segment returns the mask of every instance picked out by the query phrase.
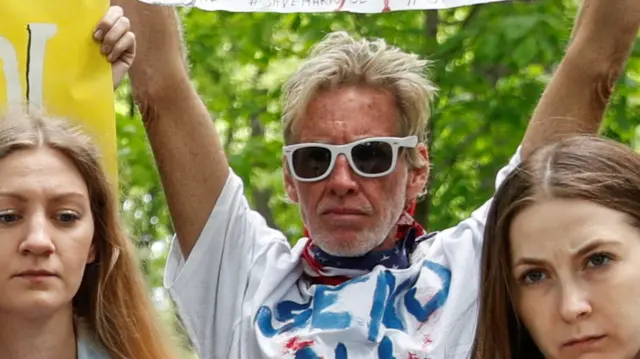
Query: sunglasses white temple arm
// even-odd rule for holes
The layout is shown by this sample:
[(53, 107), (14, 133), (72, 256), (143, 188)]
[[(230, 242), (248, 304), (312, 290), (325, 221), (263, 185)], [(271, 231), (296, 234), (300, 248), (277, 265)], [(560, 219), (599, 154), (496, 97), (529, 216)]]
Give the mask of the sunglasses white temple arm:
[(398, 145), (404, 147), (416, 147), (418, 143), (418, 137), (415, 135), (411, 135), (413, 136), (408, 136), (403, 138), (398, 141)]

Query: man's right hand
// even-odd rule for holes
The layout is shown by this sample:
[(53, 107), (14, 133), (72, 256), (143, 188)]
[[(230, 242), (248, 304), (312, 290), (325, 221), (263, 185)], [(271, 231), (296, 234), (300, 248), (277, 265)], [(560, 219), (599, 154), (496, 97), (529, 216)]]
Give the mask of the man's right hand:
[(229, 175), (228, 163), (209, 113), (190, 82), (183, 50), (183, 42), (177, 12), (171, 7), (145, 4), (137, 0), (112, 0), (112, 4), (121, 6), (129, 19), (138, 44), (136, 60), (129, 73), (132, 83), (134, 97), (140, 109), (163, 185), (170, 213), (183, 255), (188, 256), (202, 231)]

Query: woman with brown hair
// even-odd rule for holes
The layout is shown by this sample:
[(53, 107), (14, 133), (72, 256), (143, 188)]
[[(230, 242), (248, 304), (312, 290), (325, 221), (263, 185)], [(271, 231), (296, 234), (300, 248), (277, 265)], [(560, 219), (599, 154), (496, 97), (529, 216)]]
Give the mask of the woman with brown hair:
[[(147, 288), (135, 257), (134, 247), (127, 239), (118, 218), (118, 207), (116, 197), (101, 165), (97, 149), (91, 138), (68, 122), (31, 113), (10, 114), (0, 119), (0, 358), (5, 359), (163, 359), (174, 358), (150, 300)], [(135, 42), (120, 8), (113, 7), (98, 28), (104, 30), (95, 36), (102, 40), (103, 50), (113, 63), (115, 86), (122, 79), (135, 51)]]
[(488, 216), (483, 247), (480, 313), (474, 353), (476, 359), (546, 358), (561, 359), (575, 358), (632, 359), (640, 353), (640, 307), (637, 303), (640, 295), (640, 155), (625, 146), (612, 141), (593, 137), (576, 137), (542, 149), (520, 164), (502, 185), (496, 195)]

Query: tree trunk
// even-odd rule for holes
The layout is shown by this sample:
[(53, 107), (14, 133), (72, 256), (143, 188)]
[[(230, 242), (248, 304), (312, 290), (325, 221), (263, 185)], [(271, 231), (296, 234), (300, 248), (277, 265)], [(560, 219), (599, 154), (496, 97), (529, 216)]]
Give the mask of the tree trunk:
[[(438, 43), (437, 42), (437, 38), (439, 22), (439, 15), (437, 10), (429, 10), (424, 11), (426, 47), (425, 48), (425, 56), (430, 57), (436, 53)], [(424, 199), (418, 203), (416, 207), (415, 218), (425, 229), (429, 230), (429, 222), (430, 196), (428, 191)], [(434, 139), (434, 135), (433, 131), (436, 118), (434, 109), (432, 107), (432, 116), (428, 124), (427, 131), (427, 139), (428, 153), (431, 154), (432, 144)], [(433, 71), (432, 81), (436, 84), (438, 83), (438, 75), (441, 71)], [(429, 185), (427, 185), (427, 189), (429, 192)]]
[[(256, 211), (262, 215), (270, 228), (279, 229), (274, 220), (272, 212), (269, 206), (269, 200), (272, 195), (272, 191), (269, 189), (261, 189), (253, 187), (252, 189), (253, 199)], [(255, 113), (250, 117), (251, 135), (252, 141), (264, 141), (264, 126), (260, 120), (257, 113)]]

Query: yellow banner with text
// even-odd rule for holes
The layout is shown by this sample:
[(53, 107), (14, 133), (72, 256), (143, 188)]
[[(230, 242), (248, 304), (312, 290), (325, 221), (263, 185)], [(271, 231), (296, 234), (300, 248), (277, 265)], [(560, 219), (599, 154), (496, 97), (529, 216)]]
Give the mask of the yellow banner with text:
[(42, 108), (51, 116), (66, 118), (84, 126), (88, 134), (92, 136), (100, 148), (105, 168), (115, 185), (117, 177), (117, 152), (114, 101), (111, 66), (100, 52), (100, 45), (92, 37), (100, 18), (107, 12), (109, 0), (32, 0), (0, 2), (0, 108), (4, 112), (11, 106), (18, 106), (25, 103)]

